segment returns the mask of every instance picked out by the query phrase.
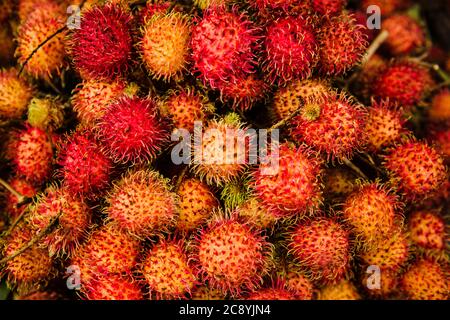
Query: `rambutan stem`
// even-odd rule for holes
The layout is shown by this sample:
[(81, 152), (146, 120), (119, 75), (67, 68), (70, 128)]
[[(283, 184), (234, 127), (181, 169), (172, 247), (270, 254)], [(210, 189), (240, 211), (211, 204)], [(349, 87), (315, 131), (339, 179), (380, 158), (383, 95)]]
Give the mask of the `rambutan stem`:
[(55, 224), (62, 214), (62, 211), (59, 211), (57, 215), (51, 220), (47, 226), (43, 229), (35, 236), (28, 242), (16, 251), (10, 255), (0, 260), (0, 266), (4, 265), (4, 264), (18, 256), (30, 248), (40, 240), (46, 235), (47, 235), (53, 226)]
[(0, 178), (0, 184), (2, 185), (10, 192), (15, 196), (18, 198), (18, 203), (22, 203), (25, 199), (25, 196), (24, 196), (18, 192), (13, 188), (7, 182)]
[(354, 164), (348, 159), (346, 158), (342, 159), (342, 160), (346, 166), (353, 170), (356, 173), (362, 178), (366, 180), (369, 180), (369, 178)]
[(389, 33), (386, 29), (380, 32), (380, 33), (374, 40), (371, 44), (367, 50), (366, 54), (363, 59), (361, 63), (361, 70), (364, 66), (377, 51), (382, 44), (386, 41), (389, 35)]
[(188, 168), (186, 165), (180, 173), (178, 177), (175, 185), (174, 192), (178, 192), (178, 191), (185, 176), (187, 172)]
[(300, 108), (298, 109), (292, 113), (287, 117), (283, 119), (275, 124), (270, 128), (269, 128), (268, 132), (270, 133), (272, 130), (280, 128), (284, 126), (291, 120), (300, 113), (302, 109)]

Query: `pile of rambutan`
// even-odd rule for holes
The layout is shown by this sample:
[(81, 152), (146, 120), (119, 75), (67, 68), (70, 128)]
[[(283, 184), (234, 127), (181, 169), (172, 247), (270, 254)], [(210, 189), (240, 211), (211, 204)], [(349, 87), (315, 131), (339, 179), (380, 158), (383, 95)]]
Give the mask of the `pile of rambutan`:
[[(402, 0), (182, 0), (125, 1), (121, 0), (28, 0), (0, 1), (0, 295), (19, 300), (64, 299), (113, 300), (227, 300), (283, 300), (450, 299), (449, 217), (450, 213), (450, 50), (433, 32), (422, 9), (424, 1)], [(377, 5), (383, 18), (378, 29), (373, 29), (373, 17), (367, 7)]]

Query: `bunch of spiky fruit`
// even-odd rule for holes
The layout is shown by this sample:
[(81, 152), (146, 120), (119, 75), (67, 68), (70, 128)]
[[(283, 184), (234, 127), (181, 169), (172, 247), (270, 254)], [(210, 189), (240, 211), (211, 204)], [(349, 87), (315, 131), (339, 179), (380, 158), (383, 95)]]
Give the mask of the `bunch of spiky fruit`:
[[(361, 1), (361, 7), (343, 0), (196, 0), (192, 1), (58, 0), (0, 0), (0, 179), (1, 211), (0, 281), (6, 281), (13, 299), (373, 299), (449, 299), (448, 215), (450, 208), (450, 104), (449, 75), (443, 70), (448, 54), (433, 42), (419, 17), (411, 13), (412, 0)], [(366, 28), (366, 8), (373, 2), (381, 7), (383, 32)], [(82, 5), (80, 20), (65, 16), (68, 5)], [(266, 133), (272, 136), (265, 150), (261, 144)]]

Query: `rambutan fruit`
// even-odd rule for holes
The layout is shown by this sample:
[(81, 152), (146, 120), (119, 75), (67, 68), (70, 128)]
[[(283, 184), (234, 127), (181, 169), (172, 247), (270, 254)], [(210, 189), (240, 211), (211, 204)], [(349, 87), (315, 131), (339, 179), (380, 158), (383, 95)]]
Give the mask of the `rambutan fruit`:
[(431, 121), (439, 122), (442, 121), (450, 121), (450, 89), (443, 89), (434, 96), (432, 100), (431, 104), (428, 110), (428, 116)]
[(415, 261), (406, 272), (401, 279), (401, 286), (404, 292), (410, 299), (417, 300), (449, 300), (449, 279), (443, 267), (438, 263), (428, 259), (424, 259)]
[(395, 105), (391, 105), (388, 101), (378, 101), (372, 100), (372, 105), (369, 109), (365, 125), (366, 139), (366, 146), (368, 150), (375, 153), (381, 151), (387, 147), (389, 147), (400, 141), (403, 135), (407, 134), (408, 131), (405, 127), (406, 118), (405, 120), (402, 110)]
[(381, 15), (384, 16), (388, 16), (397, 11), (405, 9), (410, 5), (410, 0), (362, 0), (360, 3), (360, 7), (365, 13), (369, 6), (374, 5), (380, 8), (381, 10)]
[(225, 5), (231, 2), (231, 0), (193, 0), (194, 4), (201, 9), (204, 10), (208, 8), (216, 6), (220, 6)]
[(102, 117), (100, 118), (98, 128), (98, 137), (104, 147), (105, 153), (109, 155), (115, 162), (136, 162), (150, 160), (154, 158), (168, 139), (169, 133), (166, 127), (165, 121), (159, 117), (158, 111), (154, 100), (123, 96), (107, 107)]
[(412, 54), (424, 48), (426, 40), (425, 33), (420, 24), (414, 19), (408, 15), (404, 14), (395, 14), (383, 20), (381, 28), (389, 32), (389, 35), (387, 39), (383, 44), (384, 48), (393, 56), (403, 56)]
[(15, 170), (18, 175), (23, 177), (31, 182), (38, 184), (42, 183), (50, 176), (53, 162), (53, 141), (51, 141), (51, 137), (44, 131), (38, 128), (28, 127), (22, 130), (18, 134), (14, 160)]
[(84, 297), (89, 300), (144, 300), (143, 295), (140, 287), (137, 281), (136, 281), (130, 277), (116, 274), (111, 274), (109, 275), (100, 277), (92, 280), (88, 283), (82, 285), (81, 291)]
[(267, 209), (261, 202), (261, 201), (254, 197), (250, 197), (250, 198), (246, 200), (240, 205), (238, 207), (236, 211), (238, 216), (252, 224), (261, 229), (268, 229), (272, 228), (279, 219), (279, 216), (272, 212)]
[(364, 11), (354, 11), (350, 10), (350, 12), (354, 15), (356, 24), (362, 27), (361, 31), (362, 30), (365, 35), (367, 40), (370, 44), (373, 41), (377, 33), (375, 32), (378, 30), (370, 29), (368, 27), (368, 22), (367, 24), (368, 18), (368, 14)]
[(71, 98), (74, 111), (77, 113), (78, 120), (84, 125), (92, 125), (102, 117), (109, 104), (120, 97), (124, 92), (126, 85), (123, 81), (119, 80), (112, 81), (102, 80), (85, 80), (76, 87)]
[(366, 292), (372, 297), (381, 298), (385, 299), (395, 294), (398, 290), (399, 276), (398, 272), (389, 270), (380, 270), (379, 279), (379, 287), (376, 283), (374, 287), (372, 284), (373, 279), (370, 279), (372, 273), (365, 273), (362, 280), (362, 285), (366, 288), (365, 292)]
[(181, 298), (186, 298), (197, 283), (196, 272), (188, 263), (188, 257), (183, 246), (182, 241), (168, 240), (163, 240), (153, 245), (154, 246), (147, 252), (141, 267), (142, 276), (149, 287), (151, 293), (160, 299)]
[(176, 225), (178, 230), (186, 233), (196, 229), (204, 223), (212, 214), (214, 210), (219, 206), (219, 202), (208, 185), (195, 178), (191, 178), (183, 180), (178, 189), (177, 194), (179, 198), (178, 204), (179, 210), (179, 214)]
[(83, 197), (92, 198), (98, 197), (103, 190), (108, 187), (110, 174), (112, 169), (112, 162), (103, 154), (99, 145), (92, 133), (87, 130), (80, 129), (67, 138), (63, 144), (59, 147), (58, 164), (62, 167), (59, 171), (59, 175), (63, 180), (63, 186), (73, 195), (78, 195)]
[(210, 184), (214, 183), (218, 185), (222, 185), (242, 175), (248, 166), (249, 161), (248, 157), (252, 142), (251, 138), (251, 134), (241, 121), (238, 115), (234, 113), (230, 113), (220, 120), (215, 119), (210, 121), (204, 132), (201, 132), (202, 128), (195, 128), (194, 136), (201, 137), (200, 141), (194, 141), (193, 152), (193, 165), (191, 170), (203, 180)]
[(33, 89), (31, 85), (26, 82), (26, 80), (18, 76), (18, 71), (13, 68), (9, 69), (4, 69), (0, 70), (0, 118), (11, 119), (20, 118), (26, 110), (27, 106), (33, 95)]
[(293, 79), (304, 79), (309, 77), (317, 62), (318, 57), (317, 52), (317, 42), (312, 27), (307, 20), (300, 17), (289, 16), (277, 19), (270, 24), (267, 28), (265, 37), (263, 42), (262, 67), (269, 83), (284, 84)]
[(357, 178), (351, 171), (346, 169), (343, 167), (337, 167), (333, 168), (330, 168), (326, 170), (323, 178), (324, 182), (324, 193), (330, 196), (334, 196), (341, 197), (346, 196), (353, 192), (357, 186)]
[(37, 199), (30, 209), (30, 212), (27, 218), (32, 229), (37, 233), (46, 228), (53, 219), (60, 214), (56, 228), (43, 238), (42, 244), (49, 249), (50, 256), (66, 254), (70, 256), (76, 249), (85, 236), (91, 221), (91, 214), (90, 209), (86, 203), (70, 195), (67, 191), (62, 188), (51, 186), (46, 189), (44, 193), (39, 195)]
[(231, 217), (214, 217), (207, 226), (201, 230), (196, 239), (193, 250), (194, 254), (193, 258), (196, 263), (201, 279), (208, 281), (210, 287), (217, 289), (224, 293), (228, 293), (232, 296), (238, 296), (244, 291), (248, 290), (252, 291), (256, 289), (261, 280), (262, 276), (268, 272), (268, 265), (271, 253), (271, 249), (270, 245), (261, 234), (259, 230), (254, 228), (248, 224), (240, 222), (233, 214)]
[[(29, 14), (19, 27), (17, 39), (17, 45), (16, 54), (18, 57), (18, 62), (23, 65), (26, 72), (37, 78), (48, 80), (54, 75), (59, 75), (60, 70), (68, 66), (65, 60), (66, 51), (65, 48), (65, 31), (59, 33), (46, 43), (38, 50), (34, 52), (38, 46), (62, 28), (65, 22), (65, 13), (59, 5), (53, 2), (47, 1), (42, 3), (37, 3)], [(33, 52), (33, 57), (29, 58)]]
[(448, 128), (444, 128), (435, 130), (430, 134), (428, 138), (433, 145), (440, 151), (445, 158), (446, 162), (450, 164), (450, 125)]
[(132, 37), (130, 32), (132, 16), (116, 4), (108, 4), (103, 6), (95, 6), (88, 10), (83, 12), (81, 18), (81, 27), (72, 33), (70, 43), (70, 52), (73, 58), (73, 62), (75, 66), (82, 74), (94, 79), (102, 77), (111, 78), (123, 75), (128, 72), (132, 49)]
[(139, 241), (130, 235), (111, 224), (107, 224), (95, 230), (89, 235), (88, 239), (73, 255), (69, 265), (77, 266), (80, 270), (81, 284), (90, 283), (93, 279), (104, 276), (106, 277), (113, 274), (126, 274), (130, 275), (136, 264), (137, 259), (140, 252), (140, 245)]
[(393, 184), (401, 191), (406, 199), (410, 200), (427, 198), (432, 193), (438, 190), (446, 179), (447, 175), (446, 168), (443, 157), (434, 148), (423, 142), (411, 140), (399, 145), (391, 148), (389, 152), (384, 158), (384, 166), (388, 171)]
[(329, 76), (338, 76), (344, 74), (353, 67), (360, 62), (367, 47), (368, 43), (362, 27), (356, 23), (354, 16), (351, 14), (342, 14), (331, 18), (326, 17), (318, 32), (317, 39), (319, 49), (318, 53), (319, 57), (319, 69), (322, 74)]
[(253, 180), (252, 185), (255, 191), (256, 198), (259, 199), (265, 208), (279, 217), (287, 217), (297, 215), (302, 216), (313, 211), (320, 204), (322, 199), (320, 181), (322, 173), (321, 167), (322, 163), (314, 153), (305, 147), (295, 148), (282, 144), (279, 148), (278, 154), (269, 155), (269, 157), (278, 157), (278, 164), (276, 168), (270, 166), (270, 162), (262, 163), (259, 167), (253, 174)]
[(343, 205), (342, 213), (344, 218), (353, 228), (353, 232), (360, 238), (364, 245), (371, 246), (390, 237), (394, 233), (398, 230), (398, 225), (402, 223), (403, 218), (399, 213), (400, 203), (396, 195), (385, 187), (376, 182), (362, 185), (348, 196)]
[(314, 289), (312, 281), (308, 277), (306, 273), (299, 270), (295, 267), (289, 269), (289, 272), (285, 275), (286, 281), (286, 287), (289, 291), (293, 292), (297, 300), (312, 300), (313, 296)]
[(168, 80), (172, 78), (179, 80), (182, 78), (182, 74), (186, 67), (189, 54), (190, 26), (189, 16), (177, 12), (166, 14), (155, 14), (146, 21), (142, 31), (143, 36), (140, 44), (140, 48), (142, 59), (147, 69), (154, 78)]
[(318, 79), (309, 79), (305, 80), (296, 80), (289, 82), (286, 86), (278, 88), (274, 95), (271, 110), (276, 121), (279, 121), (288, 117), (292, 113), (299, 109), (304, 105), (306, 101), (317, 100), (324, 96), (332, 93), (331, 88), (326, 81)]
[(409, 216), (408, 223), (408, 229), (410, 238), (415, 245), (426, 250), (428, 249), (440, 251), (445, 249), (447, 237), (446, 230), (446, 224), (443, 218), (437, 213), (431, 210), (422, 210), (420, 211), (415, 211)]
[[(24, 252), (10, 260), (5, 265), (3, 271), (7, 276), (7, 280), (11, 286), (17, 286), (19, 293), (26, 293), (33, 289), (37, 289), (54, 275), (54, 269), (53, 260), (44, 249), (34, 245), (24, 251)], [(21, 222), (15, 227), (11, 233), (5, 240), (3, 251), (3, 256), (6, 257), (11, 255), (31, 241), (33, 237), (33, 232), (25, 223)]]
[(224, 83), (220, 90), (222, 100), (231, 102), (231, 105), (234, 110), (248, 111), (253, 107), (255, 103), (264, 99), (266, 94), (268, 90), (268, 87), (265, 82), (254, 75), (252, 74), (245, 77), (232, 77), (228, 82)]
[(338, 14), (343, 11), (343, 10), (347, 3), (347, 0), (311, 0), (313, 10), (319, 14), (319, 15), (326, 16), (333, 16)]
[(28, 122), (32, 127), (36, 127), (42, 130), (54, 131), (62, 126), (64, 119), (64, 115), (62, 109), (62, 102), (58, 98), (49, 96), (42, 98), (33, 98), (30, 102), (28, 109)]
[(351, 245), (349, 234), (345, 227), (332, 218), (317, 217), (317, 218), (301, 221), (296, 225), (290, 233), (288, 247), (293, 256), (298, 264), (305, 268), (310, 278), (324, 284), (332, 284), (337, 282), (343, 278), (349, 270), (351, 257), (350, 253)]
[(51, 301), (55, 300), (53, 301), (64, 299), (64, 297), (59, 293), (55, 291), (50, 291), (44, 290), (46, 291), (35, 291), (28, 294), (22, 295), (16, 295), (12, 298), (15, 300), (39, 301), (44, 301), (42, 300)]
[(296, 300), (295, 294), (286, 289), (284, 285), (281, 282), (280, 284), (276, 284), (269, 288), (262, 288), (250, 293), (246, 300)]
[(420, 102), (433, 85), (433, 80), (429, 71), (429, 70), (414, 62), (406, 60), (398, 60), (385, 67), (374, 81), (372, 85), (372, 94), (379, 99), (389, 99), (393, 103), (397, 103), (405, 108), (410, 108)]
[(318, 296), (318, 300), (360, 300), (361, 296), (358, 291), (356, 287), (353, 283), (348, 280), (342, 280), (338, 283), (333, 285), (329, 285), (324, 287), (319, 291)]
[(205, 95), (198, 91), (188, 87), (178, 90), (169, 90), (165, 98), (160, 104), (160, 108), (162, 115), (168, 116), (171, 120), (174, 128), (185, 129), (193, 133), (194, 127), (194, 121), (205, 121), (213, 112), (215, 108), (214, 106)]
[(311, 1), (309, 0), (304, 1), (294, 0), (249, 0), (250, 5), (251, 5), (261, 10), (267, 8), (272, 10), (275, 9), (282, 9), (286, 10), (291, 6), (295, 5), (300, 2), (305, 2), (309, 7)]
[[(10, 192), (6, 193), (5, 206), (5, 210), (9, 217), (12, 221), (16, 220), (26, 209), (26, 206), (19, 206), (19, 200), (16, 195), (15, 195)], [(17, 192), (23, 196), (31, 198), (36, 195), (37, 189), (30, 183), (22, 178), (16, 177), (9, 180), (9, 185)]]
[(216, 289), (211, 288), (205, 285), (195, 288), (191, 294), (191, 299), (194, 300), (225, 300), (226, 296), (223, 293)]
[(231, 76), (243, 77), (248, 74), (254, 72), (256, 62), (254, 54), (258, 47), (257, 42), (260, 38), (257, 34), (259, 30), (255, 28), (248, 18), (243, 14), (238, 13), (235, 9), (228, 11), (223, 7), (215, 7), (205, 11), (201, 20), (193, 27), (192, 31), (191, 42), (193, 67), (199, 78), (203, 83), (214, 89), (219, 88)]
[(339, 160), (351, 158), (354, 152), (360, 149), (364, 143), (365, 137), (364, 126), (366, 113), (362, 106), (356, 103), (350, 98), (342, 94), (338, 95), (328, 96), (318, 100), (311, 100), (306, 102), (302, 108), (300, 114), (292, 119), (291, 134), (294, 139), (298, 141), (303, 142), (330, 158)]
[(118, 182), (114, 183), (114, 187), (107, 198), (108, 205), (105, 210), (109, 220), (118, 226), (122, 230), (138, 237), (148, 237), (167, 229), (174, 221), (177, 211), (175, 195), (171, 191), (167, 179), (164, 179), (158, 172), (149, 170), (128, 171)]
[(376, 266), (380, 268), (382, 272), (388, 270), (395, 272), (399, 272), (406, 262), (409, 256), (409, 244), (407, 236), (403, 231), (397, 231), (388, 238), (378, 241), (371, 247), (360, 252), (360, 257), (365, 264), (369, 266)]
[[(135, 21), (136, 20), (142, 25), (156, 14), (161, 14), (168, 13), (168, 9), (170, 8), (172, 4), (170, 1), (164, 0), (157, 0), (155, 1), (151, 1), (146, 3), (145, 7), (140, 8), (135, 17)], [(176, 9), (177, 5), (174, 5), (176, 6), (172, 9)]]
[(371, 102), (372, 94), (372, 87), (374, 82), (378, 76), (381, 72), (387, 66), (387, 61), (380, 55), (374, 53), (367, 62), (362, 65), (360, 72), (356, 75), (355, 80), (351, 83), (351, 87), (352, 91), (360, 98), (369, 104)]

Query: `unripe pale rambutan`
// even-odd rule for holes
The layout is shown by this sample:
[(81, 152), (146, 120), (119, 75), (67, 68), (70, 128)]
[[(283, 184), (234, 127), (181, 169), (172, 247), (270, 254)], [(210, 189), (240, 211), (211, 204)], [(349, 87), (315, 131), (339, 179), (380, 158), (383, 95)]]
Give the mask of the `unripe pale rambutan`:
[(357, 186), (357, 177), (349, 170), (343, 167), (338, 167), (334, 168), (330, 168), (325, 171), (324, 178), (324, 193), (331, 197), (335, 196), (340, 197), (348, 195), (354, 191)]
[(91, 214), (90, 209), (87, 204), (67, 193), (63, 188), (53, 187), (48, 187), (44, 193), (38, 196), (38, 198), (30, 209), (30, 213), (27, 217), (30, 225), (36, 233), (41, 232), (57, 215), (61, 213), (56, 228), (43, 238), (42, 243), (47, 248), (51, 256), (55, 255), (59, 256), (63, 254), (71, 255), (75, 251), (79, 244), (83, 239), (91, 221)]
[(319, 69), (322, 74), (330, 76), (337, 76), (343, 74), (360, 62), (368, 44), (365, 35), (361, 26), (356, 23), (353, 14), (343, 14), (330, 18), (326, 17), (318, 33), (317, 39), (319, 48)]
[(269, 155), (269, 157), (278, 157), (279, 161), (277, 167), (271, 167), (270, 162), (262, 163), (259, 167), (253, 174), (253, 186), (255, 190), (255, 195), (262, 203), (264, 207), (279, 217), (287, 217), (297, 215), (302, 216), (313, 211), (321, 202), (322, 198), (319, 179), (322, 173), (321, 166), (322, 162), (319, 160), (318, 156), (305, 147), (293, 148), (284, 144), (279, 147), (279, 154)]
[(251, 136), (247, 128), (241, 122), (238, 115), (234, 113), (230, 113), (220, 120), (211, 120), (203, 133), (201, 128), (195, 128), (201, 132), (195, 132), (193, 136), (202, 137), (201, 141), (194, 141), (193, 153), (193, 165), (191, 169), (203, 180), (210, 184), (214, 183), (218, 185), (221, 185), (241, 176), (248, 166), (249, 159), (249, 151), (251, 147)]
[(443, 267), (431, 260), (423, 259), (425, 260), (417, 260), (402, 277), (401, 284), (403, 291), (410, 299), (417, 300), (449, 300), (449, 279)]
[(223, 293), (216, 289), (211, 288), (205, 285), (195, 288), (191, 295), (191, 299), (194, 300), (225, 300), (226, 296)]
[(347, 197), (343, 205), (343, 215), (346, 221), (353, 227), (353, 231), (361, 240), (363, 244), (369, 247), (392, 236), (398, 229), (397, 224), (401, 223), (403, 219), (399, 214), (398, 210), (400, 206), (398, 199), (391, 191), (378, 183), (369, 183), (361, 186)]
[(217, 217), (210, 221), (207, 227), (201, 230), (194, 245), (194, 258), (202, 280), (207, 280), (212, 288), (218, 289), (224, 293), (228, 293), (232, 296), (239, 296), (243, 291), (250, 290), (254, 290), (261, 281), (262, 276), (268, 272), (268, 264), (271, 252), (270, 245), (260, 233), (260, 231), (252, 228), (249, 224), (239, 222), (235, 215), (228, 217)]
[[(5, 210), (9, 217), (11, 221), (15, 220), (26, 210), (26, 206), (22, 206), (18, 207), (19, 203), (19, 199), (15, 195), (10, 192), (8, 192), (6, 196), (5, 203)], [(32, 197), (36, 195), (37, 189), (31, 184), (24, 179), (16, 177), (9, 181), (9, 185), (16, 191), (20, 194), (26, 197)]]
[(149, 237), (167, 229), (174, 221), (177, 211), (175, 195), (170, 190), (167, 180), (162, 177), (158, 172), (147, 170), (139, 170), (126, 173), (114, 186), (107, 199), (108, 206), (105, 209), (109, 219), (121, 229), (129, 233), (138, 237)]
[(308, 21), (300, 17), (287, 16), (289, 17), (279, 18), (267, 27), (266, 34), (263, 43), (262, 67), (269, 83), (283, 84), (291, 80), (300, 78), (301, 79), (308, 78), (311, 74), (317, 62), (317, 42), (312, 27)]
[(203, 83), (214, 89), (219, 88), (231, 76), (237, 76), (242, 77), (254, 71), (255, 62), (254, 53), (257, 48), (257, 41), (259, 40), (258, 31), (244, 14), (238, 14), (237, 10), (228, 11), (223, 7), (216, 7), (205, 11), (201, 20), (193, 27), (191, 40), (192, 56), (192, 60), (194, 64), (194, 69)]
[(289, 291), (293, 292), (297, 300), (312, 300), (313, 296), (313, 290), (314, 290), (312, 282), (305, 273), (298, 270), (294, 267), (295, 268), (290, 268), (289, 272), (285, 275), (286, 281), (286, 287)]
[(433, 80), (428, 69), (408, 60), (398, 60), (385, 67), (377, 77), (372, 85), (372, 94), (379, 99), (388, 99), (393, 103), (397, 103), (405, 108), (409, 108), (421, 101), (421, 100), (433, 84)]
[(439, 189), (446, 179), (447, 174), (444, 160), (438, 152), (432, 147), (423, 142), (419, 142), (411, 140), (401, 145), (392, 148), (384, 158), (384, 166), (389, 172), (393, 184), (403, 193), (405, 198), (409, 200), (419, 199), (423, 199)]
[(408, 229), (410, 238), (415, 245), (426, 250), (428, 249), (440, 251), (445, 249), (447, 237), (446, 228), (446, 224), (443, 218), (435, 212), (429, 210), (427, 211), (415, 211), (409, 216), (408, 223)]
[(75, 132), (65, 140), (66, 140), (59, 148), (58, 162), (61, 167), (59, 174), (63, 181), (63, 186), (67, 189), (70, 194), (90, 198), (95, 198), (108, 186), (112, 165), (111, 161), (103, 154), (99, 145), (91, 132), (83, 130), (80, 130)]
[(430, 120), (438, 122), (441, 121), (450, 121), (450, 89), (443, 89), (433, 97), (430, 107), (428, 110), (428, 116)]
[[(16, 52), (19, 64), (24, 65), (27, 60), (34, 50), (52, 35), (65, 25), (64, 12), (60, 6), (52, 2), (43, 2), (35, 5), (30, 13), (19, 27), (17, 39), (18, 46)], [(65, 60), (65, 32), (63, 31), (55, 36), (34, 53), (32, 57), (27, 63), (23, 69), (34, 77), (49, 80), (54, 74), (59, 75), (61, 69), (67, 67), (67, 63)]]
[(102, 117), (109, 104), (120, 97), (124, 92), (126, 84), (120, 80), (111, 81), (101, 80), (85, 80), (76, 87), (71, 98), (74, 111), (77, 113), (77, 117), (80, 122), (85, 125), (92, 125)]
[(413, 18), (405, 14), (395, 14), (383, 20), (381, 28), (389, 32), (389, 36), (383, 45), (391, 55), (395, 56), (408, 55), (412, 54), (425, 47), (426, 38), (425, 33), (420, 24)]
[(361, 296), (358, 291), (354, 284), (348, 280), (341, 280), (340, 282), (334, 285), (329, 285), (324, 287), (319, 291), (318, 296), (318, 300), (360, 300)]
[(104, 147), (105, 153), (109, 155), (115, 162), (136, 162), (150, 160), (156, 157), (156, 155), (161, 149), (164, 143), (168, 140), (169, 132), (166, 127), (165, 122), (160, 119), (157, 108), (153, 100), (136, 97), (129, 97), (125, 96), (120, 98), (115, 102), (108, 106), (103, 115), (99, 120), (98, 131), (98, 137)]
[(297, 262), (306, 269), (310, 278), (318, 281), (324, 284), (335, 283), (342, 279), (349, 270), (351, 257), (350, 253), (351, 245), (349, 237), (349, 232), (339, 223), (331, 218), (318, 217), (313, 219), (301, 221), (296, 225), (290, 233), (288, 246), (290, 251)]
[(33, 95), (33, 89), (31, 85), (26, 82), (23, 78), (18, 76), (18, 71), (13, 68), (7, 69), (0, 70), (0, 118), (11, 119), (20, 118), (26, 110), (28, 104)]
[(306, 101), (313, 100), (317, 100), (321, 98), (325, 95), (331, 94), (331, 88), (327, 82), (319, 79), (308, 79), (306, 80), (295, 80), (289, 83), (284, 87), (278, 88), (274, 95), (271, 110), (276, 121), (279, 121), (286, 118), (291, 114), (302, 107)]
[(384, 148), (389, 147), (400, 141), (403, 135), (407, 134), (408, 131), (405, 127), (405, 119), (402, 110), (395, 105), (390, 104), (387, 100), (378, 102), (373, 99), (372, 105), (369, 109), (364, 131), (366, 132), (366, 146), (370, 151), (375, 153), (383, 150)]
[(208, 185), (194, 178), (184, 179), (180, 185), (177, 192), (179, 199), (178, 203), (179, 211), (179, 215), (177, 221), (177, 229), (183, 232), (189, 232), (201, 226), (212, 214), (215, 208), (219, 207), (219, 202), (211, 190)]
[(130, 274), (134, 268), (140, 251), (140, 245), (139, 241), (127, 233), (122, 231), (114, 225), (107, 224), (95, 230), (90, 234), (87, 242), (80, 246), (71, 259), (70, 264), (79, 268), (81, 284), (90, 283), (93, 279), (104, 276), (106, 277), (112, 274)]
[(71, 36), (70, 50), (75, 66), (82, 74), (92, 78), (97, 78), (101, 77), (112, 78), (125, 74), (128, 71), (132, 48), (132, 39), (130, 31), (132, 18), (130, 14), (122, 9), (117, 4), (110, 4), (100, 7), (96, 6), (84, 12), (81, 17), (81, 27), (75, 30)]
[(406, 262), (409, 256), (409, 244), (407, 236), (403, 231), (397, 231), (388, 238), (378, 241), (370, 248), (368, 248), (360, 253), (360, 257), (366, 266), (376, 266), (381, 269), (382, 272), (388, 270), (395, 272), (399, 272)]
[(272, 228), (279, 219), (277, 215), (271, 211), (267, 210), (267, 208), (257, 198), (251, 197), (243, 202), (241, 205), (239, 205), (236, 211), (238, 216), (252, 224), (261, 229), (267, 229)]
[(185, 70), (189, 53), (190, 27), (189, 16), (179, 13), (170, 13), (168, 14), (155, 14), (146, 21), (142, 31), (143, 35), (140, 45), (141, 57), (147, 69), (154, 78), (168, 80), (172, 79), (181, 80), (183, 71)]
[(19, 132), (17, 138), (17, 145), (15, 151), (15, 156), (13, 160), (17, 175), (24, 177), (25, 179), (37, 184), (43, 183), (50, 175), (52, 167), (54, 153), (51, 138), (46, 132), (38, 128), (33, 128), (29, 126)]
[(303, 142), (324, 154), (330, 159), (336, 159), (340, 160), (352, 157), (353, 153), (361, 148), (365, 139), (364, 125), (366, 116), (366, 112), (361, 105), (357, 104), (350, 98), (340, 93), (341, 95), (327, 96), (320, 99), (307, 101), (303, 107), (299, 115), (292, 120), (291, 135), (297, 140)]
[(313, 10), (317, 12), (320, 15), (325, 16), (325, 15), (329, 16), (333, 16), (338, 14), (343, 11), (343, 10), (347, 3), (347, 0), (311, 0)]
[(360, 8), (365, 12), (369, 6), (374, 5), (378, 6), (381, 10), (381, 15), (384, 16), (388, 16), (395, 12), (396, 11), (406, 9), (410, 4), (410, 0), (362, 0), (360, 4)]
[(211, 7), (225, 5), (231, 2), (231, 0), (193, 0), (194, 4), (203, 10), (208, 8)]
[(31, 126), (36, 127), (42, 130), (54, 131), (62, 126), (64, 119), (64, 115), (62, 109), (62, 103), (57, 98), (53, 97), (45, 97), (43, 98), (33, 98), (30, 102), (28, 109), (28, 122)]
[(105, 276), (94, 279), (88, 283), (82, 285), (81, 292), (84, 297), (89, 300), (144, 300), (143, 296), (139, 283), (130, 277), (114, 274)]
[(161, 299), (186, 298), (197, 283), (196, 272), (188, 263), (188, 257), (185, 251), (182, 241), (166, 240), (162, 240), (157, 243), (148, 251), (140, 269), (143, 277), (150, 290), (150, 294), (153, 294), (156, 298)]
[(263, 100), (268, 90), (268, 87), (265, 82), (254, 75), (252, 74), (245, 77), (233, 77), (220, 88), (221, 99), (227, 101), (231, 102), (232, 107), (235, 111), (237, 109), (242, 111), (246, 111), (252, 108), (256, 102)]
[[(53, 261), (45, 250), (34, 245), (6, 263), (2, 273), (6, 273), (8, 282), (12, 286), (17, 286), (20, 293), (25, 293), (32, 289), (38, 289), (45, 281), (50, 279), (54, 273)], [(21, 221), (13, 230), (4, 243), (3, 256), (9, 256), (13, 254), (23, 246), (30, 242), (34, 235), (32, 230), (25, 224)]]
[(188, 87), (178, 90), (169, 90), (166, 97), (164, 99), (160, 104), (160, 109), (162, 114), (169, 117), (173, 123), (173, 127), (179, 129), (186, 129), (193, 133), (194, 127), (194, 121), (205, 121), (210, 114), (214, 111), (215, 107), (209, 100), (207, 97), (198, 91)]

